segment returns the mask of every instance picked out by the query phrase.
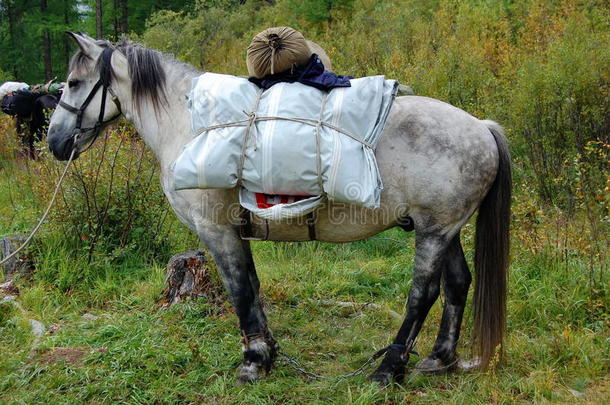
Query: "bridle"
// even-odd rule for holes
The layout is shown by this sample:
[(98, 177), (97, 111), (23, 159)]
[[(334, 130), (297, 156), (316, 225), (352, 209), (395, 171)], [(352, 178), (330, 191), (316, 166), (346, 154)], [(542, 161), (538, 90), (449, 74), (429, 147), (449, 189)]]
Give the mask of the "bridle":
[[(64, 102), (60, 99), (58, 105), (72, 113), (76, 114), (76, 125), (73, 131), (74, 143), (74, 147), (76, 147), (76, 139), (82, 134), (90, 131), (94, 131), (94, 135), (90, 144), (91, 146), (99, 135), (102, 127), (107, 124), (119, 118), (122, 114), (121, 106), (120, 102), (110, 87), (110, 73), (104, 77), (100, 72), (100, 78), (93, 87), (79, 109)], [(82, 123), (84, 112), (101, 87), (102, 89), (102, 97), (100, 109), (97, 122), (92, 127), (82, 128)], [(112, 100), (118, 109), (118, 114), (105, 121), (104, 119), (107, 93), (110, 93)], [(104, 49), (101, 58), (107, 57), (109, 61), (114, 49), (110, 47)]]

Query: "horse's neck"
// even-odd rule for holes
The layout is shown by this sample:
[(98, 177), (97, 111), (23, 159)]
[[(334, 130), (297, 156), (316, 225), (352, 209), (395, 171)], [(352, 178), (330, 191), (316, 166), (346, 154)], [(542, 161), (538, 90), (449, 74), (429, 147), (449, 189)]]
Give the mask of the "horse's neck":
[(131, 102), (124, 110), (125, 115), (134, 125), (146, 144), (155, 154), (160, 163), (162, 172), (166, 170), (176, 158), (180, 150), (191, 138), (190, 116), (186, 102), (186, 97), (191, 87), (191, 79), (198, 73), (179, 71), (173, 68), (166, 71), (167, 79), (165, 93), (167, 103), (163, 102), (160, 108), (156, 111), (151, 101), (143, 101), (139, 110), (135, 108)]

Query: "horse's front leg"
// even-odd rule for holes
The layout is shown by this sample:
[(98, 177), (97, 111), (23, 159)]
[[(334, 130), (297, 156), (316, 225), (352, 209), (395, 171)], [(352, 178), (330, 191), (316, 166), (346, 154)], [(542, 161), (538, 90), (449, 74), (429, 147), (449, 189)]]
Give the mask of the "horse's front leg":
[(440, 278), (444, 261), (444, 257), (448, 244), (447, 238), (443, 235), (416, 233), (416, 253), (412, 286), (408, 297), (406, 317), (393, 343), (388, 349), (382, 362), (375, 372), (368, 378), (385, 386), (393, 380), (400, 381), (404, 377), (405, 369), (409, 353), (412, 349), (416, 338), (431, 307), (438, 297), (440, 288)]
[(240, 239), (237, 230), (232, 226), (220, 226), (216, 225), (206, 227), (199, 232), (200, 238), (210, 251), (220, 272), (225, 287), (238, 316), (243, 337), (242, 344), (244, 358), (238, 369), (239, 373), (238, 380), (240, 384), (257, 380), (261, 378), (270, 371), (276, 356), (278, 347), (268, 327), (259, 296), (259, 282), (257, 277), (249, 243)]

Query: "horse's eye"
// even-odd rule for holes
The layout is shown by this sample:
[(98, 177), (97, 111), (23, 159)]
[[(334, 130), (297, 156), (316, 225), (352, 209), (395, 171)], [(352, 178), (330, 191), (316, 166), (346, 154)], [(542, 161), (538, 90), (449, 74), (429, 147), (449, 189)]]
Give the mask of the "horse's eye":
[(79, 80), (72, 79), (68, 81), (68, 84), (69, 88), (74, 88), (78, 86), (80, 82)]

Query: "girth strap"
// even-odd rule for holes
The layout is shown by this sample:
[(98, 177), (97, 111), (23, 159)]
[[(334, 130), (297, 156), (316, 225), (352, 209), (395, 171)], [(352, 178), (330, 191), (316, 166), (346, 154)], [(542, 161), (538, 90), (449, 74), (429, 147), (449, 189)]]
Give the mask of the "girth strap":
[[(252, 220), (250, 211), (242, 207), (240, 214), (240, 222), (238, 226), (239, 230), (240, 239), (245, 240), (263, 241), (268, 240), (270, 232), (269, 221), (265, 218), (265, 235), (262, 237), (255, 237), (252, 225)], [(308, 227), (308, 235), (310, 241), (316, 240), (316, 231), (315, 227), (316, 221), (316, 215), (314, 210), (305, 216), (305, 221)]]
[(263, 241), (269, 240), (268, 239), (270, 231), (269, 227), (269, 223), (267, 219), (265, 219), (265, 235), (262, 237), (255, 237), (252, 225), (252, 220), (250, 211), (242, 207), (240, 215), (239, 232), (240, 239), (244, 240)]
[(308, 227), (308, 231), (309, 239), (310, 241), (316, 240), (316, 228), (315, 230), (316, 216), (315, 211), (312, 211), (306, 215), (306, 217), (305, 221)]

